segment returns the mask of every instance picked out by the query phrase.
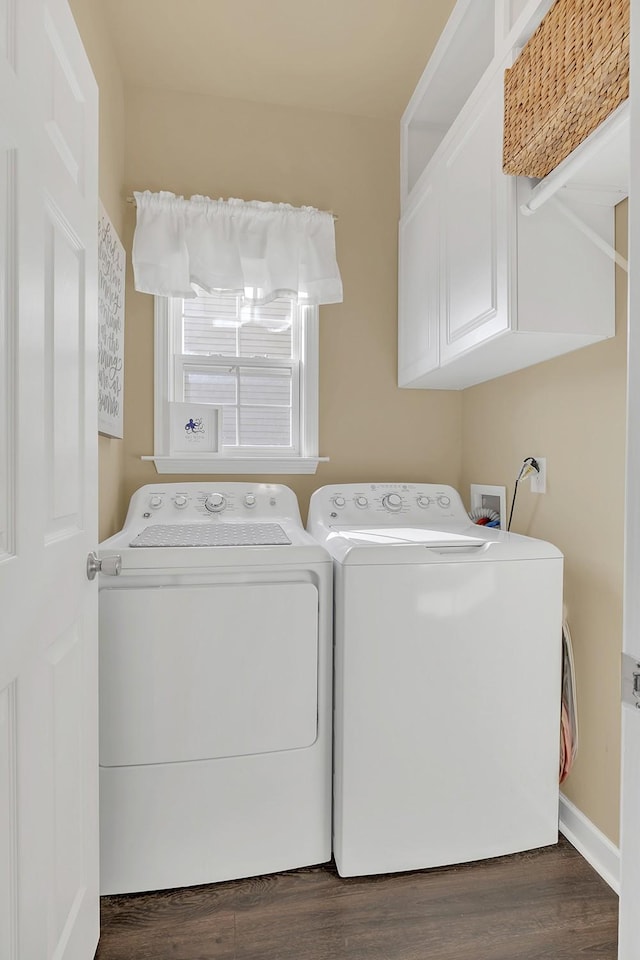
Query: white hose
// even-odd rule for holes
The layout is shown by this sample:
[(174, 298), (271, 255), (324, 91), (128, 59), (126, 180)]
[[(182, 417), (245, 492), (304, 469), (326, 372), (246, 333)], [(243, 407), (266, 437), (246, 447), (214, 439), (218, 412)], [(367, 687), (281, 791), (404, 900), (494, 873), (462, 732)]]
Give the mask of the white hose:
[(500, 514), (494, 510), (489, 508), (477, 508), (469, 511), (469, 516), (475, 523), (480, 519), (487, 519), (490, 521), (500, 521)]

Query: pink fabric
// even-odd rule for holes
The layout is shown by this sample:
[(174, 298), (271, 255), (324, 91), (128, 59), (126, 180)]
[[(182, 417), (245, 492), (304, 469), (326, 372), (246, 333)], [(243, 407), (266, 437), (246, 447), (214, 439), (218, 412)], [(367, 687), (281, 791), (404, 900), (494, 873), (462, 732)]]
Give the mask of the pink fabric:
[(564, 701), (561, 708), (560, 758), (560, 763), (559, 782), (563, 783), (570, 773), (573, 764), (572, 757), (572, 739), (570, 722), (568, 712)]

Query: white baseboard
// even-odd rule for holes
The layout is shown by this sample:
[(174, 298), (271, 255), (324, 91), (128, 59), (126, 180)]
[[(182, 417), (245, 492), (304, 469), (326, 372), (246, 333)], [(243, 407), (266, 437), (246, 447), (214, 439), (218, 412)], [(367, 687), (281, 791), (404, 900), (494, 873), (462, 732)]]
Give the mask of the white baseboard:
[(559, 830), (618, 895), (620, 891), (620, 851), (573, 803), (560, 792), (559, 801)]

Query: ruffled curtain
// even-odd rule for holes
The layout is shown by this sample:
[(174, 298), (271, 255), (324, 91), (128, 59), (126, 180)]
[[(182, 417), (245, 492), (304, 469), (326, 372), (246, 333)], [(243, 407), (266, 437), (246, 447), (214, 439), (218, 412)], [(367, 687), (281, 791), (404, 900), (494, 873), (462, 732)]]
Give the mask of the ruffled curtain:
[(233, 199), (216, 201), (199, 195), (187, 200), (168, 192), (154, 193), (146, 191), (134, 193), (137, 205), (137, 220), (132, 257), (136, 290), (150, 294), (188, 298), (196, 297), (195, 285), (208, 292), (225, 291), (243, 296), (247, 302), (264, 303), (283, 295), (294, 296), (303, 304), (325, 304), (341, 302), (343, 298), (341, 278), (335, 255), (335, 236), (333, 215), (308, 207), (297, 208), (290, 205)]

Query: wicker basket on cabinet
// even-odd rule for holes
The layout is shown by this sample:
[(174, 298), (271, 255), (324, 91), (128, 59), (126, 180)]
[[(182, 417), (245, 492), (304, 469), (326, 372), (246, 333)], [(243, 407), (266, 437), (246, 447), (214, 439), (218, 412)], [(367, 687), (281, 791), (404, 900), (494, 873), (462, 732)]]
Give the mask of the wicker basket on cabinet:
[(523, 49), (512, 68), (505, 72), (505, 111), (503, 169), (508, 174), (543, 178), (574, 150), (629, 94), (629, 38), (630, 0), (557, 0)]

